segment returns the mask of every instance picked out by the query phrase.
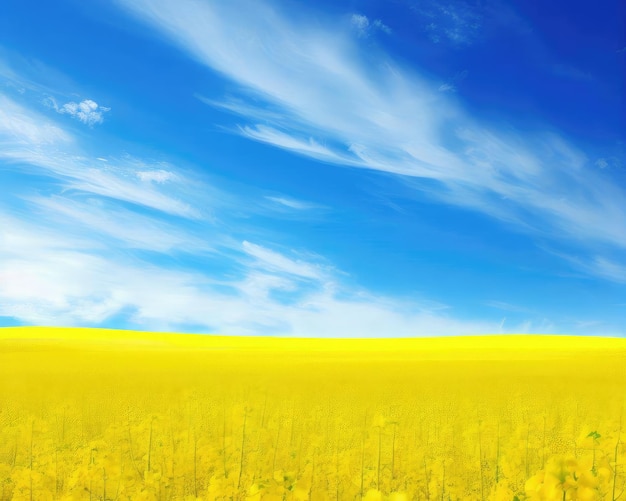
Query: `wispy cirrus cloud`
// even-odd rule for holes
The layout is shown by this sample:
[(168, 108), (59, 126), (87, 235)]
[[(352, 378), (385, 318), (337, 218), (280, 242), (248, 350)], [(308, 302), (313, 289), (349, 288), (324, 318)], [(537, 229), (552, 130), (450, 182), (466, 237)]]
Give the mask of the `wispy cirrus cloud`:
[(342, 155), (319, 143), (311, 137), (297, 137), (284, 132), (272, 127), (259, 124), (254, 126), (245, 126), (239, 128), (240, 134), (244, 137), (276, 146), (323, 161), (342, 164), (348, 164), (352, 163), (357, 166), (357, 162), (346, 155)]
[[(71, 134), (38, 112), (32, 110), (0, 94), (0, 143), (3, 147), (0, 151), (0, 160), (5, 161), (5, 168), (26, 169), (51, 176), (63, 184), (65, 190), (95, 194), (179, 216), (198, 219), (200, 213), (181, 197), (174, 197), (159, 189), (158, 183), (141, 182), (141, 177), (161, 178), (165, 175), (158, 169), (151, 171), (146, 169), (146, 164), (142, 163), (138, 164), (131, 159), (124, 158), (120, 159), (111, 158), (109, 162), (104, 163), (83, 153)], [(191, 183), (179, 182), (177, 186), (180, 195), (189, 194)], [(175, 189), (170, 189), (168, 193), (174, 193)]]
[(513, 304), (504, 301), (496, 300), (487, 300), (484, 304), (489, 307), (497, 309), (514, 313), (531, 313), (531, 311), (526, 307)]
[(350, 21), (357, 34), (362, 37), (367, 37), (371, 34), (380, 31), (387, 34), (391, 34), (392, 30), (379, 19), (372, 21), (365, 15), (356, 13), (351, 15)]
[(38, 114), (33, 114), (25, 108), (2, 94), (0, 94), (0, 142), (5, 152), (22, 148), (29, 148), (62, 143), (71, 143), (73, 139), (71, 135), (55, 124)]
[(155, 182), (159, 184), (174, 180), (176, 178), (175, 174), (169, 171), (162, 169), (155, 169), (157, 170), (139, 171), (136, 173), (138, 178), (145, 182)]
[(457, 86), (466, 78), (468, 74), (468, 70), (464, 70), (459, 72), (452, 78), (446, 82), (442, 83), (437, 90), (440, 92), (457, 92)]
[[(501, 331), (498, 322), (457, 319), (437, 301), (419, 301), (379, 295), (342, 282), (345, 275), (322, 257), (303, 250), (278, 249), (256, 229), (253, 236), (245, 236), (245, 225), (233, 225), (229, 210), (216, 206), (218, 221), (206, 216), (200, 205), (178, 206), (177, 197), (189, 184), (187, 175), (174, 165), (128, 157), (92, 157), (82, 149), (80, 140), (31, 108), (3, 96), (3, 118), (0, 122), (0, 140), (5, 148), (0, 153), (0, 175), (19, 180), (0, 204), (0, 316), (27, 324), (46, 325), (106, 325), (112, 319), (124, 327), (157, 330), (187, 330), (228, 334), (356, 337), (446, 335)], [(203, 182), (194, 179), (192, 184), (203, 194), (220, 192)], [(303, 210), (303, 204), (287, 197), (274, 202)], [(180, 216), (190, 223), (181, 225)]]
[(423, 31), (433, 43), (446, 43), (453, 46), (462, 46), (471, 44), (477, 40), (480, 35), (483, 22), (483, 16), (480, 6), (472, 2), (463, 0), (451, 2), (428, 1), (412, 2), (410, 5)]
[[(120, 154), (115, 145), (136, 148), (97, 127), (82, 127), (92, 113), (106, 112), (78, 96), (104, 96), (108, 91), (119, 94), (111, 102), (121, 102), (132, 85), (111, 86), (104, 92), (79, 91), (76, 85), (55, 85), (63, 79), (35, 80), (48, 72), (39, 63), (26, 79), (14, 70), (7, 82), (0, 56), (0, 93), (0, 145), (0, 280), (0, 317), (27, 323), (71, 325), (114, 325), (118, 327), (248, 334), (357, 337), (439, 335), (496, 332), (554, 332), (599, 330), (596, 314), (557, 326), (540, 312), (511, 311), (514, 305), (495, 301), (486, 306), (456, 297), (455, 307), (441, 303), (443, 297), (424, 299), (421, 290), (434, 285), (432, 275), (423, 282), (418, 268), (398, 282), (411, 283), (406, 296), (364, 289), (330, 260), (292, 243), (318, 237), (329, 228), (316, 224), (324, 212), (303, 199), (317, 199), (307, 185), (292, 195), (284, 182), (273, 184), (268, 171), (266, 190), (238, 185), (239, 193), (219, 189), (208, 181), (206, 165), (188, 170), (176, 158), (164, 163), (158, 151), (145, 158)], [(317, 20), (315, 27), (304, 15), (299, 22), (269, 3), (154, 0), (138, 4), (137, 12), (148, 6), (150, 21), (195, 60), (231, 79), (230, 96), (199, 99), (239, 118), (231, 131), (242, 137), (334, 165), (394, 174), (366, 178), (384, 181), (383, 203), (415, 221), (414, 204), (402, 207), (391, 179), (414, 187), (413, 196), (484, 213), (512, 227), (552, 241), (567, 241), (584, 256), (571, 264), (591, 276), (619, 278), (621, 266), (620, 187), (611, 187), (610, 169), (595, 169), (597, 175), (588, 177), (589, 158), (610, 158), (611, 151), (587, 155), (557, 134), (519, 132), (501, 122), (486, 122), (470, 115), (440, 82), (391, 60), (354, 33), (359, 24), (371, 37), (380, 27), (375, 19), (359, 18), (352, 26), (345, 18)], [(331, 223), (339, 238), (351, 238), (350, 218), (337, 209)], [(346, 260), (361, 260), (368, 249), (334, 250), (321, 238), (318, 245)], [(43, 96), (53, 96), (57, 103), (74, 103), (62, 114), (42, 107)], [(362, 238), (378, 242), (386, 237), (368, 225)], [(375, 284), (386, 268), (364, 273)], [(167, 85), (167, 94), (175, 98), (177, 87)], [(472, 43), (441, 39), (459, 47)], [(402, 231), (420, 231), (420, 226), (403, 226)], [(137, 75), (131, 73), (120, 78), (126, 84)], [(159, 105), (150, 113), (170, 113)], [(503, 297), (493, 289), (484, 297)], [(331, 205), (327, 192), (318, 198)], [(381, 260), (397, 254), (381, 252)]]
[(297, 277), (314, 280), (323, 280), (327, 274), (318, 266), (314, 266), (304, 261), (290, 259), (281, 254), (253, 243), (247, 241), (243, 241), (242, 246), (244, 251), (251, 256), (255, 258), (257, 264), (263, 268), (276, 271)]
[(64, 233), (77, 235), (95, 233), (100, 235), (99, 239), (110, 242), (124, 248), (145, 250), (167, 254), (172, 252), (201, 254), (214, 251), (215, 242), (211, 242), (185, 231), (166, 221), (139, 213), (102, 198), (92, 196), (86, 199), (82, 197), (68, 197), (68, 193), (62, 194), (27, 196), (23, 198), (32, 208), (32, 213), (54, 225), (58, 228), (64, 228)]
[[(270, 267), (247, 266), (237, 277), (220, 279), (197, 270), (176, 270), (116, 252), (107, 242), (94, 238), (98, 231), (83, 232), (79, 238), (71, 238), (58, 229), (2, 215), (3, 234), (0, 239), (0, 315), (39, 325), (101, 325), (112, 317), (123, 318), (123, 324), (129, 328), (161, 330), (178, 330), (195, 326), (191, 330), (236, 335), (266, 335), (318, 337), (405, 337), (500, 332), (499, 323), (457, 319), (425, 304), (372, 294), (365, 291), (348, 290), (333, 281), (333, 274), (320, 274), (315, 263), (298, 262), (287, 256), (252, 243), (242, 244), (240, 249)], [(275, 295), (285, 291), (297, 300), (284, 301)], [(544, 330), (538, 325), (525, 324), (526, 331)]]
[(299, 211), (304, 211), (317, 209), (324, 208), (317, 204), (282, 196), (266, 196), (265, 198), (270, 201), (280, 206), (285, 207)]
[[(221, 106), (241, 116), (245, 122), (234, 131), (244, 137), (325, 162), (391, 173), (432, 200), (480, 212), (505, 222), (512, 229), (590, 251), (605, 244), (617, 249), (626, 249), (626, 191), (590, 164), (589, 156), (555, 131), (542, 128), (523, 133), (507, 123), (487, 122), (472, 116), (440, 89), (440, 84), (383, 56), (364, 55), (349, 35), (337, 29), (307, 26), (261, 1), (243, 10), (238, 2), (223, 4), (165, 0), (117, 0), (117, 3), (196, 60), (240, 85), (237, 99), (228, 98)], [(436, 14), (452, 23), (446, 32), (450, 40), (464, 41), (460, 31), (471, 32), (481, 23), (469, 4), (431, 4)]]
[(589, 274), (617, 283), (626, 284), (626, 265), (620, 262), (601, 256), (594, 256), (593, 258), (584, 260), (577, 258), (572, 258), (578, 267)]

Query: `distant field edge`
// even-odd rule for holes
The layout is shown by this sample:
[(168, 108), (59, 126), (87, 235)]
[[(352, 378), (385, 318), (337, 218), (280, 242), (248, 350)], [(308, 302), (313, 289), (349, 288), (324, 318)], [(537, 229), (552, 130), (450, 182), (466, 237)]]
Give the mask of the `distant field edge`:
[(612, 337), (543, 334), (491, 334), (448, 336), (383, 337), (371, 338), (347, 337), (343, 338), (268, 336), (237, 336), (218, 334), (198, 334), (93, 328), (21, 326), (17, 327), (0, 327), (0, 347), (13, 343), (60, 343), (98, 345), (109, 344), (113, 346), (125, 345), (168, 348), (277, 349), (322, 351), (347, 350), (370, 351), (435, 350), (455, 351), (460, 350), (542, 350), (570, 351), (587, 350), (626, 350), (626, 338)]

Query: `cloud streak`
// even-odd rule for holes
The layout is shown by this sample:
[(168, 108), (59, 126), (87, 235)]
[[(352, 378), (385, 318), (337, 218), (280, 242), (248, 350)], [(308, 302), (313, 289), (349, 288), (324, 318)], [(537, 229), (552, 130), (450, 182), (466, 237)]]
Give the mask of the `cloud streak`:
[(376, 19), (371, 23), (367, 16), (360, 14), (353, 14), (350, 19), (351, 24), (360, 37), (367, 37), (371, 34), (377, 31), (381, 31), (387, 34), (391, 34), (392, 30), (379, 19)]
[(285, 207), (299, 211), (303, 211), (319, 209), (323, 208), (322, 206), (315, 204), (303, 201), (281, 196), (265, 196), (266, 199), (279, 205)]
[[(559, 332), (549, 321), (519, 323), (461, 318), (453, 309), (437, 302), (382, 295), (346, 283), (344, 273), (321, 256), (275, 243), (275, 230), (267, 220), (279, 213), (311, 210), (313, 205), (284, 195), (241, 198), (222, 191), (175, 164), (116, 155), (110, 151), (93, 155), (80, 144), (85, 132), (96, 142), (98, 129), (73, 134), (59, 124), (70, 122), (48, 109), (47, 115), (0, 94), (0, 175), (14, 185), (0, 205), (0, 315), (28, 323), (66, 325), (102, 325), (113, 320), (128, 328), (254, 334), (351, 337), (444, 335), (495, 332)], [(232, 131), (245, 138), (334, 165), (390, 173), (432, 200), (488, 214), (520, 230), (581, 245), (622, 249), (626, 245), (624, 193), (597, 169), (589, 175), (587, 156), (554, 133), (521, 134), (500, 124), (484, 123), (469, 116), (456, 100), (423, 75), (377, 54), (363, 54), (363, 45), (344, 23), (327, 29), (296, 22), (265, 3), (155, 0), (117, 0), (193, 58), (237, 84), (237, 96), (225, 100), (198, 98), (237, 115), (242, 123)], [(587, 273), (622, 283), (623, 264), (596, 253), (592, 260), (571, 262)], [(64, 114), (89, 125), (89, 113), (106, 112), (98, 104), (71, 103)], [(489, 306), (522, 314), (512, 305), (491, 300)], [(420, 288), (420, 276), (415, 276), (414, 290)]]
[[(221, 225), (208, 218), (192, 218), (193, 211), (202, 212), (194, 206), (182, 210), (171, 194), (188, 184), (186, 175), (173, 165), (147, 162), (138, 158), (92, 157), (81, 151), (78, 139), (36, 112), (3, 96), (0, 139), (6, 147), (0, 153), (1, 175), (18, 176), (19, 184), (0, 204), (0, 315), (31, 325), (99, 326), (115, 318), (118, 326), (154, 330), (180, 330), (245, 335), (356, 337), (452, 335), (501, 331), (497, 322), (456, 319), (437, 302), (408, 300), (377, 295), (363, 289), (342, 285), (344, 274), (322, 258), (300, 250), (279, 250), (259, 232), (238, 240), (227, 212), (217, 210)], [(300, 210), (308, 207), (288, 198), (279, 198), (277, 202)], [(217, 190), (196, 179), (194, 183), (203, 195)], [(185, 217), (189, 224), (181, 224), (180, 217)]]
[(67, 144), (72, 142), (72, 136), (55, 124), (40, 115), (31, 113), (25, 108), (2, 94), (0, 94), (0, 142), (5, 152), (20, 148), (30, 148), (45, 145), (52, 145), (62, 143)]
[[(196, 60), (240, 85), (240, 98), (222, 105), (250, 122), (236, 129), (244, 137), (325, 162), (395, 174), (433, 200), (477, 211), (506, 222), (512, 228), (571, 245), (590, 247), (605, 245), (626, 249), (626, 192), (590, 164), (588, 157), (556, 132), (540, 128), (523, 135), (508, 124), (482, 122), (470, 116), (455, 99), (437, 89), (441, 85), (382, 56), (363, 56), (357, 43), (339, 29), (313, 27), (294, 21), (261, 1), (244, 10), (238, 1), (225, 3), (161, 0), (116, 0), (119, 4)], [(464, 25), (471, 18), (445, 7), (444, 15)]]
[(479, 35), (482, 24), (482, 17), (479, 10), (467, 2), (427, 2), (415, 2), (411, 7), (422, 23), (422, 29), (433, 43), (447, 43), (453, 46), (462, 46), (472, 44)]
[[(46, 174), (62, 183), (65, 190), (95, 194), (179, 216), (192, 219), (201, 217), (199, 211), (180, 198), (176, 198), (162, 191), (159, 185), (168, 180), (174, 180), (174, 177), (161, 169), (146, 169), (149, 164), (135, 162), (131, 159), (111, 159), (107, 163), (85, 155), (80, 149), (72, 135), (39, 113), (31, 110), (1, 94), (0, 96), (0, 160), (4, 160), (6, 169), (13, 165), (15, 170), (21, 172), (25, 169), (34, 172)], [(179, 194), (193, 198), (189, 190), (190, 183), (178, 183)], [(170, 194), (177, 190), (169, 189)]]
[[(125, 324), (130, 328), (177, 330), (193, 325), (196, 331), (243, 335), (272, 335), (318, 337), (364, 337), (453, 335), (499, 331), (498, 323), (467, 321), (452, 318), (418, 303), (377, 296), (361, 291), (342, 290), (339, 284), (329, 285), (330, 274), (320, 273), (314, 263), (295, 260), (253, 243), (242, 244), (242, 249), (267, 267), (250, 266), (240, 276), (229, 280), (219, 280), (199, 272), (179, 271), (112, 253), (106, 242), (93, 243), (93, 233), (83, 232), (81, 238), (70, 238), (63, 232), (2, 215), (3, 234), (0, 249), (0, 316), (9, 316), (27, 323), (51, 325), (98, 325), (114, 316), (126, 315)], [(295, 294), (298, 300), (286, 303), (273, 296), (282, 290)], [(308, 279), (307, 287), (302, 290), (301, 278)]]

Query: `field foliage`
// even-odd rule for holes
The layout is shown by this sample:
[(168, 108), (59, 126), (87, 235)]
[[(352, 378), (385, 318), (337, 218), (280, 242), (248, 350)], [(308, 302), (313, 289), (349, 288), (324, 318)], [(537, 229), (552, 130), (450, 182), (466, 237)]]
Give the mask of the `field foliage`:
[(621, 340), (529, 337), (430, 340), (346, 341), (253, 339), (34, 329), (4, 329), (0, 337), (0, 500), (30, 501), (303, 500), (418, 500), (435, 501), (626, 500), (626, 446), (623, 440), (622, 421), (626, 391), (626, 346)]

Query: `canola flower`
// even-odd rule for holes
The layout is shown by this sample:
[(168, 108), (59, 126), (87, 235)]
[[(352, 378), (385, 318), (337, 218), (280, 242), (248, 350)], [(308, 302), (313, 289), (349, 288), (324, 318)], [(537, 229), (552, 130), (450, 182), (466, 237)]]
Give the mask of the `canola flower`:
[(463, 501), (626, 500), (626, 447), (622, 429), (626, 388), (626, 343), (620, 340), (537, 337), (370, 341), (260, 339), (148, 334), (64, 329), (0, 329), (0, 500), (62, 501), (271, 500)]

